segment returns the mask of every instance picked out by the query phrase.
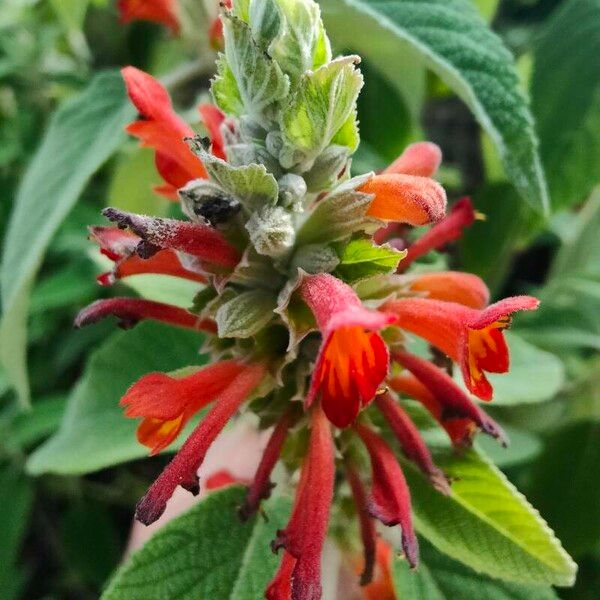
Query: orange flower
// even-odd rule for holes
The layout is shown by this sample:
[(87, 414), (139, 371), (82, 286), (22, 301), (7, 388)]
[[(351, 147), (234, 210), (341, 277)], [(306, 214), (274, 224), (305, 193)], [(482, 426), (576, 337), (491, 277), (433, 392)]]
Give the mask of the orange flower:
[(432, 177), (436, 172), (441, 164), (442, 156), (441, 149), (436, 144), (429, 142), (418, 142), (408, 146), (400, 156), (382, 172), (388, 174), (402, 174), (426, 177)]
[(158, 373), (147, 374), (130, 387), (119, 403), (125, 408), (125, 415), (132, 418), (143, 417), (137, 431), (137, 437), (140, 442), (151, 449), (151, 454), (155, 455), (172, 443), (192, 416), (211, 402), (219, 395), (244, 368), (242, 364), (232, 361), (224, 361), (205, 368), (189, 376), (179, 377)]
[(178, 16), (178, 7), (177, 0), (118, 0), (121, 22), (126, 23), (137, 20), (145, 20), (160, 23), (171, 29), (174, 34), (178, 34), (180, 26)]
[(374, 198), (366, 214), (379, 219), (399, 222), (414, 225), (423, 225), (441, 220), (445, 214), (446, 202), (446, 194), (442, 186), (431, 178), (404, 174), (389, 173), (375, 176), (364, 185), (360, 191), (369, 194), (373, 194)]
[(489, 291), (486, 285), (478, 276), (468, 273), (449, 271), (434, 273), (426, 273), (415, 276), (410, 282), (410, 291), (426, 293), (427, 298), (455, 302), (474, 309), (483, 309), (489, 301)]
[(177, 190), (193, 179), (208, 177), (201, 160), (194, 155), (184, 140), (195, 135), (193, 129), (174, 112), (168, 92), (155, 78), (133, 67), (127, 67), (122, 70), (129, 96), (142, 118), (128, 125), (127, 132), (139, 138), (142, 146), (152, 148), (156, 151), (155, 160), (156, 168), (167, 184), (156, 188), (157, 192), (172, 199), (177, 199)]
[(520, 310), (535, 310), (539, 304), (538, 299), (528, 296), (517, 296), (502, 300), (480, 311), (456, 303), (423, 298), (404, 298), (388, 302), (380, 309), (398, 316), (397, 325), (425, 339), (460, 364), (465, 382), (469, 390), (480, 398), (486, 400), (491, 400), (493, 393), (492, 387), (484, 372), (505, 373), (509, 367), (509, 354), (503, 332), (511, 324), (511, 314)]
[(300, 286), (300, 294), (314, 314), (323, 339), (306, 403), (309, 407), (316, 395), (320, 394), (324, 411), (332, 423), (339, 427), (347, 427), (356, 417), (359, 411), (373, 399), (388, 370), (389, 358), (386, 345), (377, 331), (394, 322), (396, 317), (364, 308), (352, 288), (329, 274), (307, 276)]

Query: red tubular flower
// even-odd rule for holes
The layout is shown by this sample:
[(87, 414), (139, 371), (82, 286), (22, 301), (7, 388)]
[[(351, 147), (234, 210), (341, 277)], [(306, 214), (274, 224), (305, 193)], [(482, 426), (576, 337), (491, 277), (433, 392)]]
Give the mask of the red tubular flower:
[(370, 583), (373, 579), (376, 555), (377, 535), (376, 533), (375, 522), (369, 513), (367, 503), (367, 496), (364, 487), (356, 470), (352, 464), (347, 459), (346, 464), (346, 475), (352, 491), (357, 516), (359, 520), (361, 538), (363, 543), (364, 553), (364, 564), (361, 575), (360, 584), (364, 586)]
[(398, 269), (400, 271), (406, 270), (410, 264), (419, 257), (424, 255), (431, 251), (442, 247), (448, 243), (460, 238), (465, 228), (473, 224), (476, 217), (476, 213), (473, 208), (471, 201), (467, 196), (455, 202), (447, 216), (414, 242), (408, 249), (408, 254), (401, 262)]
[[(484, 432), (497, 439), (506, 447), (507, 443), (506, 437), (500, 426), (472, 401), (468, 396), (454, 381), (449, 375), (429, 361), (404, 351), (394, 351), (393, 359), (411, 372), (431, 393), (437, 400), (441, 408), (440, 418), (444, 421), (448, 421), (456, 419), (468, 419)], [(463, 442), (468, 442), (469, 438)]]
[(146, 20), (162, 24), (171, 29), (174, 34), (178, 34), (180, 26), (178, 16), (178, 7), (177, 0), (118, 0), (118, 8), (120, 12), (121, 22), (126, 23), (137, 20)]
[(389, 360), (388, 350), (382, 338), (376, 331), (394, 322), (394, 316), (366, 309), (350, 286), (328, 274), (306, 276), (300, 287), (300, 294), (315, 316), (323, 339), (306, 403), (309, 407), (316, 395), (320, 392), (323, 409), (331, 422), (339, 427), (346, 427), (355, 419), (359, 411), (371, 401), (388, 372)]
[(122, 229), (128, 228), (143, 240), (136, 247), (137, 254), (142, 258), (149, 258), (162, 249), (173, 249), (196, 257), (205, 263), (209, 263), (217, 267), (226, 268), (232, 268), (239, 262), (241, 255), (226, 239), (221, 232), (207, 225), (171, 219), (154, 218), (125, 212), (112, 208), (103, 209), (103, 215)]
[(208, 132), (211, 139), (212, 147), (212, 154), (217, 157), (226, 160), (226, 155), (224, 149), (224, 142), (220, 127), (225, 120), (225, 114), (217, 107), (211, 104), (200, 104), (198, 108), (204, 125)]
[(362, 425), (355, 425), (356, 430), (366, 447), (370, 457), (372, 469), (372, 492), (368, 503), (370, 513), (385, 525), (390, 527), (400, 524), (402, 532), (402, 545), (405, 556), (411, 568), (415, 568), (418, 562), (418, 544), (412, 522), (410, 493), (403, 473), (393, 452), (381, 437), (368, 428)]
[[(223, 26), (222, 21), (220, 16), (217, 16), (212, 22), (209, 31), (209, 40), (212, 48), (219, 51), (223, 50), (224, 43), (223, 34)], [(226, 8), (231, 9), (232, 7), (232, 0), (224, 0), (220, 3)]]
[(445, 430), (453, 444), (460, 446), (471, 446), (472, 439), (477, 430), (477, 426), (475, 422), (468, 418), (449, 417), (447, 413), (445, 413), (443, 404), (439, 401), (423, 383), (410, 373), (402, 373), (404, 374), (391, 378), (388, 382), (391, 388), (395, 391), (401, 394), (419, 401), (424, 405), (431, 414)]
[(442, 186), (432, 179), (425, 177), (392, 173), (375, 175), (359, 191), (375, 195), (366, 215), (383, 220), (395, 221), (412, 225), (423, 225), (438, 221), (444, 217), (446, 206), (446, 194)]
[(213, 331), (213, 325), (199, 319), (198, 316), (184, 309), (171, 305), (143, 299), (122, 297), (96, 301), (79, 312), (74, 321), (74, 327), (79, 328), (93, 324), (109, 316), (116, 316), (119, 320), (119, 326), (124, 329), (128, 329), (134, 326), (140, 321), (149, 319), (180, 327), (200, 330), (209, 328)]
[(135, 253), (142, 239), (134, 234), (115, 227), (90, 227), (90, 237), (99, 244), (102, 253), (116, 263), (114, 269), (110, 272), (104, 273), (98, 277), (98, 282), (104, 286), (112, 285), (118, 280), (137, 274), (156, 274), (167, 275), (187, 279), (201, 283), (206, 283), (206, 277), (200, 273), (184, 268), (176, 251), (169, 249), (159, 251), (148, 259), (142, 259)]
[(152, 456), (158, 453), (172, 443), (192, 416), (211, 402), (243, 371), (244, 365), (234, 361), (224, 361), (207, 367), (187, 377), (176, 377), (156, 372), (147, 374), (130, 387), (119, 403), (125, 408), (125, 415), (131, 418), (144, 418), (136, 431), (139, 442), (150, 448)]
[(321, 584), (321, 555), (328, 527), (330, 506), (332, 502), (335, 470), (334, 461), (334, 447), (329, 424), (320, 406), (314, 406), (311, 415), (311, 433), (308, 454), (303, 463), (300, 481), (291, 517), (286, 528), (278, 532), (277, 536), (272, 545), (274, 552), (281, 548), (286, 550), (279, 571), (269, 586), (266, 597), (270, 600), (288, 600), (289, 596), (282, 595), (288, 590), (285, 580), (291, 571), (291, 600), (320, 600), (322, 591)]
[(122, 70), (129, 96), (142, 118), (132, 123), (126, 128), (127, 132), (139, 138), (142, 146), (152, 148), (156, 151), (155, 160), (157, 169), (167, 184), (155, 190), (172, 199), (178, 200), (177, 190), (192, 180), (207, 177), (206, 170), (198, 157), (194, 155), (184, 140), (194, 135), (193, 129), (180, 118), (173, 110), (169, 94), (159, 82), (151, 76), (133, 67), (127, 67)]
[(194, 430), (172, 461), (168, 464), (137, 505), (136, 518), (145, 525), (155, 522), (163, 513), (169, 500), (178, 485), (196, 495), (199, 490), (197, 471), (204, 459), (207, 451), (226, 424), (261, 381), (265, 374), (267, 368), (259, 363), (245, 366), (237, 376), (230, 380), (229, 385), (221, 390), (214, 399), (214, 406)]
[(538, 299), (528, 296), (517, 296), (502, 300), (480, 311), (456, 303), (422, 298), (404, 298), (388, 302), (380, 309), (398, 316), (397, 325), (425, 339), (460, 365), (466, 385), (470, 391), (483, 400), (491, 400), (493, 393), (493, 389), (484, 372), (505, 373), (509, 367), (509, 354), (503, 332), (511, 324), (511, 314), (520, 310), (535, 310), (539, 304)]
[(489, 290), (484, 282), (478, 276), (468, 273), (449, 271), (435, 273), (424, 273), (416, 276), (410, 283), (410, 290), (419, 293), (426, 293), (428, 298), (432, 299), (455, 302), (474, 309), (483, 309), (489, 302)]
[(400, 156), (389, 166), (382, 172), (386, 174), (402, 174), (426, 177), (431, 177), (437, 172), (442, 160), (442, 153), (440, 148), (436, 144), (429, 142), (418, 142), (408, 146)]
[(258, 467), (252, 483), (249, 488), (246, 499), (239, 511), (242, 520), (247, 520), (258, 508), (261, 501), (269, 497), (273, 485), (270, 480), (271, 474), (279, 457), (290, 428), (294, 421), (290, 413), (285, 413), (275, 427), (270, 437)]
[(375, 403), (386, 419), (399, 442), (405, 455), (417, 465), (420, 469), (430, 480), (433, 486), (442, 493), (449, 494), (450, 488), (446, 476), (434, 463), (430, 452), (422, 438), (417, 428), (408, 415), (388, 392), (376, 396)]

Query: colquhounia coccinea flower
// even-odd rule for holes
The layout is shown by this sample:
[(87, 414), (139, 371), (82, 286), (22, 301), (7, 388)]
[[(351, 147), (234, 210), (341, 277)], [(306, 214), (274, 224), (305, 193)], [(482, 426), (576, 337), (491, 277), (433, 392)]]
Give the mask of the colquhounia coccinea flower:
[[(253, 413), (271, 435), (239, 516), (247, 519), (271, 493), (273, 470), (285, 450), (285, 466), (297, 491), (288, 524), (273, 540), (272, 549), (281, 553), (281, 566), (264, 594), (271, 600), (313, 600), (321, 597), (321, 553), (329, 529), (330, 507), (345, 495), (352, 495), (364, 550), (361, 583), (368, 587), (387, 546), (378, 537), (375, 521), (401, 530), (400, 550), (413, 568), (418, 563), (418, 545), (412, 522), (410, 492), (394, 447), (398, 446), (440, 494), (448, 494), (452, 484), (436, 464), (413, 419), (422, 403), (421, 417), (437, 422), (456, 446), (468, 446), (478, 430), (505, 442), (503, 431), (471, 396), (490, 401), (494, 392), (486, 374), (508, 372), (509, 356), (504, 333), (515, 311), (536, 309), (538, 300), (521, 295), (489, 305), (489, 291), (477, 276), (454, 271), (433, 271), (421, 258), (457, 239), (477, 216), (468, 198), (457, 200), (447, 214), (446, 191), (433, 178), (442, 158), (438, 146), (425, 142), (413, 144), (383, 172), (352, 176), (351, 157), (359, 143), (356, 103), (363, 82), (356, 55), (333, 58), (317, 5), (310, 0), (240, 0), (222, 8), (224, 47), (211, 88), (214, 104), (198, 107), (208, 137), (200, 135), (174, 112), (168, 92), (149, 75), (129, 66), (123, 70), (127, 91), (140, 116), (126, 130), (155, 152), (157, 170), (165, 181), (156, 192), (181, 203), (181, 219), (158, 218), (107, 208), (103, 215), (114, 225), (91, 227), (91, 237), (115, 266), (98, 278), (105, 287), (139, 273), (163, 274), (186, 279), (198, 285), (198, 294), (189, 310), (140, 298), (112, 298), (94, 303), (77, 315), (78, 327), (114, 315), (125, 328), (150, 319), (197, 331), (212, 359), (209, 366), (187, 366), (173, 373), (149, 373), (132, 385), (121, 400), (127, 417), (139, 419), (138, 438), (154, 454), (168, 447), (201, 409), (207, 412), (139, 503), (135, 516), (146, 525), (158, 520), (178, 485), (196, 494), (199, 488), (197, 472), (210, 446), (229, 421), (241, 412)], [(452, 363), (458, 364), (464, 385), (451, 376)], [(415, 241), (413, 226), (427, 227)]]

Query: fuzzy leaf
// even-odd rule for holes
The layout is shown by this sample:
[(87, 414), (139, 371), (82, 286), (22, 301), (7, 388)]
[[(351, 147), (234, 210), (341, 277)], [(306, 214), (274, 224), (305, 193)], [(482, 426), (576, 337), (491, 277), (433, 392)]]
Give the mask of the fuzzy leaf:
[[(358, 61), (357, 57), (351, 56), (337, 59), (313, 72), (309, 71), (302, 77), (289, 105), (284, 109), (280, 119), (285, 142), (289, 147), (302, 153), (309, 158), (314, 158), (324, 150), (353, 116), (359, 92), (363, 84), (362, 75), (355, 65)], [(347, 132), (340, 135), (337, 144), (344, 141), (354, 142), (353, 136)]]
[(276, 307), (276, 299), (271, 293), (261, 290), (250, 290), (237, 295), (219, 307), (216, 314), (219, 337), (225, 338), (229, 337), (242, 338), (251, 337), (261, 329), (275, 316), (273, 312)]
[[(319, 6), (312, 0), (278, 0), (278, 4), (284, 17), (284, 26), (279, 38), (274, 42), (270, 49), (271, 53), (281, 67), (290, 77), (292, 82), (296, 82), (307, 70), (317, 69), (331, 60), (331, 48), (321, 20)], [(253, 0), (258, 4), (264, 0)]]
[(600, 62), (597, 58), (600, 44), (600, 0), (574, 0), (560, 6), (552, 15), (535, 48), (535, 64), (532, 82), (532, 101), (534, 113), (537, 119), (541, 143), (542, 156), (548, 177), (553, 205), (558, 208), (580, 203), (600, 181)]
[(244, 104), (234, 74), (225, 57), (221, 55), (217, 60), (217, 74), (211, 83), (211, 92), (216, 105), (225, 113), (229, 115), (238, 116), (244, 113)]
[(244, 500), (245, 491), (236, 485), (211, 494), (188, 512), (169, 523), (161, 530), (119, 570), (100, 600), (161, 600), (167, 598), (210, 598), (214, 600), (255, 600), (261, 597), (278, 564), (278, 557), (270, 551), (269, 544), (278, 529), (283, 528), (290, 509), (289, 502), (281, 498), (273, 498), (263, 507), (269, 520), (256, 516), (243, 524), (237, 516), (237, 509)]
[(279, 188), (277, 182), (271, 173), (269, 173), (264, 165), (254, 164), (242, 166), (233, 166), (223, 160), (208, 153), (197, 144), (194, 144), (194, 149), (204, 164), (212, 180), (216, 182), (223, 190), (237, 199), (248, 212), (253, 212), (266, 205), (275, 205), (277, 201)]
[[(119, 404), (120, 399), (130, 385), (143, 375), (151, 371), (169, 372), (188, 364), (202, 365), (204, 361), (197, 356), (203, 337), (194, 332), (182, 330), (158, 323), (145, 322), (138, 325), (131, 331), (115, 333), (93, 354), (81, 378), (68, 399), (67, 405), (59, 430), (30, 456), (27, 466), (28, 471), (35, 476), (45, 473), (66, 474), (70, 475), (88, 473), (147, 455), (148, 450), (137, 442), (135, 432), (137, 424), (135, 420), (125, 418)], [(183, 433), (177, 442), (182, 443), (184, 437)]]
[(98, 75), (86, 90), (63, 105), (53, 116), (42, 143), (27, 170), (19, 188), (5, 238), (0, 283), (2, 294), (3, 315), (0, 330), (0, 356), (7, 375), (17, 390), (21, 401), (26, 405), (29, 395), (25, 356), (28, 297), (45, 251), (54, 234), (79, 197), (89, 179), (125, 139), (124, 126), (133, 116), (135, 110), (126, 102), (125, 87), (118, 72), (106, 72)]
[[(521, 90), (511, 54), (478, 14), (472, 3), (466, 0), (335, 0), (320, 0), (324, 18), (333, 40), (358, 52), (374, 64), (379, 64), (382, 53), (389, 59), (392, 48), (395, 55), (402, 56), (409, 52), (414, 56), (410, 69), (416, 71), (420, 62), (433, 70), (467, 103), (482, 126), (489, 134), (501, 156), (508, 176), (523, 196), (538, 210), (548, 206), (547, 189), (537, 150), (537, 141), (527, 100)], [(394, 58), (394, 64), (400, 65), (399, 59)], [(403, 74), (411, 71), (396, 69)]]
[(304, 244), (336, 241), (347, 237), (358, 231), (372, 232), (384, 224), (379, 221), (365, 215), (372, 201), (372, 196), (355, 190), (365, 183), (372, 175), (366, 175), (349, 181), (339, 186), (328, 196), (320, 200), (310, 216), (298, 231), (297, 238), (298, 245)]
[(441, 551), (481, 573), (515, 583), (570, 586), (574, 582), (576, 566), (540, 515), (489, 460), (477, 449), (467, 450), (459, 456), (449, 447), (434, 452), (435, 463), (453, 480), (451, 496), (444, 496), (435, 491), (422, 475), (410, 465), (406, 465), (405, 472), (410, 485), (416, 526), (419, 532)]
[(368, 238), (353, 239), (339, 250), (340, 263), (336, 270), (339, 275), (347, 282), (352, 282), (361, 279), (365, 279), (377, 275), (393, 273), (402, 259), (406, 255), (406, 251), (398, 251), (386, 245), (375, 246)]
[[(255, 119), (262, 124), (268, 124), (269, 119), (266, 113), (270, 106), (284, 98), (287, 94), (289, 89), (289, 79), (281, 70), (278, 64), (257, 45), (247, 24), (236, 17), (224, 15), (225, 56), (236, 83), (243, 108), (243, 113)], [(227, 75), (226, 71), (220, 74), (221, 79)], [(230, 81), (227, 85), (228, 91), (232, 88)], [(224, 84), (218, 84), (219, 91)]]
[(251, 0), (249, 4), (248, 13), (248, 20), (254, 39), (266, 50), (269, 45), (279, 34), (282, 22), (281, 14), (278, 4), (275, 0)]
[(398, 597), (413, 600), (488, 600), (559, 600), (552, 587), (546, 587), (514, 584), (488, 578), (450, 559), (437, 551), (428, 544), (421, 544), (421, 559), (417, 571), (410, 571), (406, 562), (395, 556), (392, 560), (392, 577), (395, 591)]

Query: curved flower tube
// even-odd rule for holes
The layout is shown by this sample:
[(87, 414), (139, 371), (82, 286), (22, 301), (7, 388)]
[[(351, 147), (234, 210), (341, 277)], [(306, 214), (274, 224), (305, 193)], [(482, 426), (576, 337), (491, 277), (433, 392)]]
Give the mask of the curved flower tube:
[(438, 145), (430, 142), (418, 142), (408, 146), (396, 160), (383, 171), (384, 174), (401, 174), (425, 177), (432, 177), (437, 172), (442, 160), (442, 152)]
[(425, 339), (460, 365), (465, 383), (470, 391), (483, 400), (490, 400), (494, 392), (485, 372), (506, 373), (509, 367), (509, 352), (502, 332), (510, 326), (512, 313), (522, 310), (535, 310), (540, 302), (535, 298), (527, 296), (517, 296), (502, 300), (483, 310), (476, 310), (456, 303), (423, 298), (404, 298), (387, 302), (380, 310), (394, 314), (398, 319), (396, 325)]
[(488, 287), (478, 276), (468, 273), (452, 271), (417, 274), (411, 281), (409, 287), (412, 292), (425, 293), (427, 298), (457, 303), (475, 309), (482, 309), (488, 304), (490, 295)]

